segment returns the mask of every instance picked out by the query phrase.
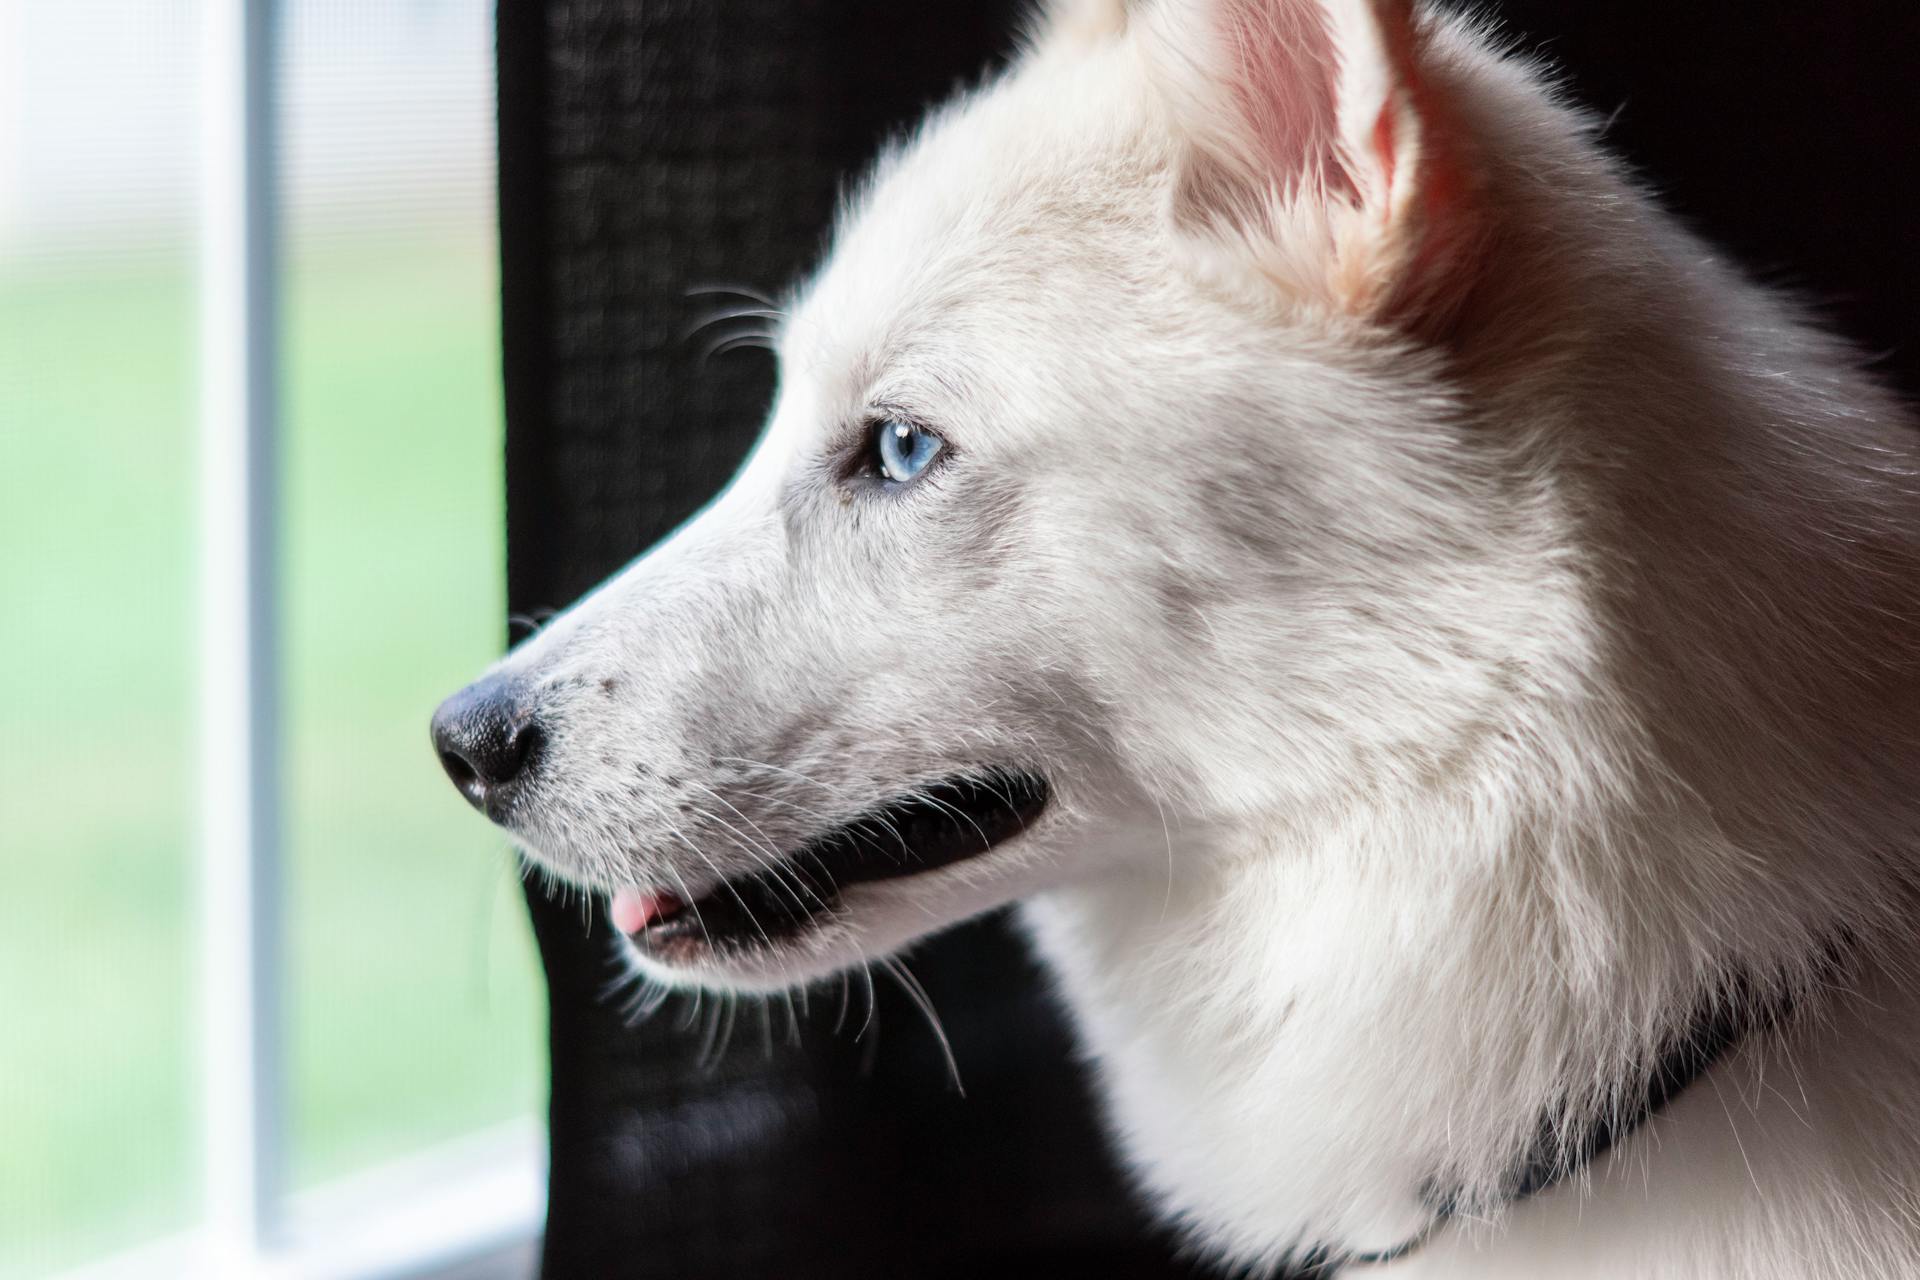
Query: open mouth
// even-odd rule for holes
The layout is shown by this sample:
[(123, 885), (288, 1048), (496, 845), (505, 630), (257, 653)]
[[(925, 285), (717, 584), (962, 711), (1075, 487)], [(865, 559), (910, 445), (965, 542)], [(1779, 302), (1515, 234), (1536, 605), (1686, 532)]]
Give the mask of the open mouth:
[(977, 857), (1025, 830), (1047, 805), (1050, 789), (1044, 779), (1027, 771), (998, 769), (955, 776), (891, 800), (813, 838), (774, 866), (722, 882), (690, 902), (670, 893), (628, 888), (615, 893), (611, 907), (612, 923), (650, 952), (668, 954), (703, 944), (716, 949), (767, 946), (794, 937), (839, 905), (842, 890), (857, 884), (911, 876)]

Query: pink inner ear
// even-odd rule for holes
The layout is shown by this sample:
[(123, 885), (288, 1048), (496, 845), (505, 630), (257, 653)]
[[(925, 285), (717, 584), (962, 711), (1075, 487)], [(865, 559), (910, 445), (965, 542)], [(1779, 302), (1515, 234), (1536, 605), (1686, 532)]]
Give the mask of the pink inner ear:
[(1380, 174), (1383, 189), (1391, 192), (1396, 168), (1396, 125), (1393, 100), (1389, 99), (1380, 111), (1371, 134), (1370, 143), (1373, 153), (1372, 158)]
[[(1325, 219), (1300, 224), (1313, 234), (1287, 237), (1257, 265), (1267, 275), (1292, 280), (1343, 308), (1415, 328), (1442, 324), (1469, 285), (1482, 224), (1476, 213), (1477, 173), (1444, 91), (1424, 77), (1413, 0), (1192, 0), (1206, 26), (1155, 26), (1172, 101), (1198, 146), (1174, 208), (1182, 218), (1243, 217), (1246, 198), (1277, 190), (1284, 199), (1326, 204)], [(1149, 12), (1170, 22), (1171, 3)]]
[(1331, 195), (1353, 196), (1355, 187), (1341, 160), (1338, 144), (1337, 55), (1319, 0), (1226, 0), (1221, 37), (1228, 42), (1234, 97), (1259, 151), (1257, 158), (1284, 189), (1311, 185)]

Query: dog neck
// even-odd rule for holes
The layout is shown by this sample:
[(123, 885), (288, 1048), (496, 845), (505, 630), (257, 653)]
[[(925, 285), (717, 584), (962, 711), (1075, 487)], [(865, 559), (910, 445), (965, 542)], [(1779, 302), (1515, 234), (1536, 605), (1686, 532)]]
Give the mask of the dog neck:
[[(1621, 1105), (1574, 1125), (1557, 1109), (1541, 1114), (1536, 1143), (1509, 1171), (1501, 1209), (1509, 1208), (1585, 1173), (1591, 1164), (1631, 1136), (1702, 1078), (1738, 1047), (1779, 1027), (1791, 1013), (1791, 1002), (1780, 997), (1770, 1001), (1755, 1001), (1743, 982), (1701, 1006), (1688, 1030), (1663, 1052), (1650, 1071), (1636, 1075), (1640, 1085), (1624, 1080), (1616, 1091)], [(1403, 1260), (1430, 1243), (1437, 1231), (1473, 1206), (1466, 1205), (1458, 1192), (1432, 1189), (1427, 1194), (1434, 1215), (1427, 1228), (1401, 1244), (1385, 1250), (1349, 1251), (1326, 1245), (1317, 1246), (1299, 1257), (1294, 1267), (1302, 1280), (1329, 1280), (1348, 1265), (1379, 1265)], [(1830, 952), (1836, 974), (1842, 965), (1842, 947)]]
[(1715, 1067), (1731, 1049), (1764, 1032), (1820, 980), (1818, 963), (1745, 969), (1743, 957), (1687, 958), (1696, 941), (1675, 923), (1691, 905), (1670, 897), (1676, 916), (1665, 920), (1630, 888), (1570, 884), (1589, 866), (1569, 849), (1469, 850), (1488, 834), (1462, 825), (1452, 849), (1382, 849), (1382, 824), (1357, 821), (1310, 849), (1230, 859), (1213, 875), (1182, 865), (1171, 882), (1141, 876), (1057, 893), (1029, 905), (1028, 919), (1094, 1054), (1111, 1118), (1140, 1183), (1200, 1236), (1260, 1264), (1386, 1260), (1416, 1249), (1442, 1221), (1493, 1216), (1579, 1172)]

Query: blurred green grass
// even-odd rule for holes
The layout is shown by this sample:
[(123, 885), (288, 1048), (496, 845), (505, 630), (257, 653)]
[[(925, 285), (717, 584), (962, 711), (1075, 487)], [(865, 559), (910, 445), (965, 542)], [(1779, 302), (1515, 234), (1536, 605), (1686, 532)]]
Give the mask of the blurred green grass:
[[(541, 990), (506, 848), (446, 787), (424, 739), (431, 707), (499, 651), (502, 608), (501, 438), (494, 266), (484, 236), (317, 243), (287, 263), (282, 588), (286, 647), (289, 1035), (293, 1177), (302, 1185), (535, 1109), (544, 1095)], [(198, 1208), (193, 739), (194, 280), (181, 261), (0, 268), (0, 775), (7, 884), (0, 917), (0, 1275), (29, 1275), (190, 1223)]]

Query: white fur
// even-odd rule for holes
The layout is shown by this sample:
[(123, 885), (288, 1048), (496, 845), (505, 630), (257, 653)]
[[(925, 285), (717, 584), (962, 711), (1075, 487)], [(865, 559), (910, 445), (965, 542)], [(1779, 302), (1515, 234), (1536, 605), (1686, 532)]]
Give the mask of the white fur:
[[(694, 962), (656, 977), (758, 991), (816, 979), (1017, 897), (1096, 1062), (1112, 1128), (1142, 1188), (1211, 1254), (1262, 1267), (1305, 1247), (1385, 1248), (1426, 1225), (1425, 1183), (1462, 1187), (1466, 1211), (1405, 1260), (1352, 1275), (1754, 1280), (1920, 1276), (1920, 1018), (1911, 981), (1920, 815), (1920, 448), (1903, 414), (1841, 348), (1673, 223), (1598, 147), (1589, 124), (1470, 25), (1339, 0), (1163, 0), (1140, 12), (1076, 2), (1008, 74), (946, 108), (880, 166), (782, 333), (782, 389), (763, 445), (722, 500), (506, 660), (540, 687), (550, 753), (516, 831), (558, 873), (589, 885), (713, 886), (863, 806), (961, 767), (1012, 762), (1047, 774), (1056, 799), (1030, 833), (973, 862), (847, 892), (843, 912), (797, 944)], [(1758, 1001), (1794, 996), (1795, 1017), (1749, 1042), (1612, 1154), (1541, 1197), (1505, 1207), (1498, 1184), (1552, 1109), (1576, 1126), (1615, 1105), (1653, 1055), (1735, 973)], [(1306, 20), (1334, 33), (1337, 99), (1307, 126), (1326, 151), (1283, 175), (1232, 119), (1233, 41), (1208, 40), (1227, 10), (1283, 32)], [(877, 410), (912, 412), (951, 442), (939, 471), (898, 495), (849, 490), (832, 469)], [(1422, 205), (1436, 170), (1465, 178), (1461, 202)], [(1393, 154), (1367, 152), (1381, 109), (1401, 111)]]

